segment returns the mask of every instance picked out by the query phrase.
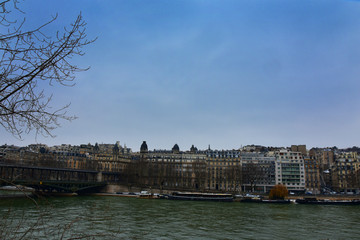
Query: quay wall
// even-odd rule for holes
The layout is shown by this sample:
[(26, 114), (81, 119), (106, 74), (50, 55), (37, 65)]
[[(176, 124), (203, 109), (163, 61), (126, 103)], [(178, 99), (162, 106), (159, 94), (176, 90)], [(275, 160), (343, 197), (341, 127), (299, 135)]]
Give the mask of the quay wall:
[(126, 185), (112, 184), (108, 184), (103, 188), (101, 192), (103, 193), (107, 193), (126, 192), (139, 192), (144, 191), (144, 190), (154, 194), (154, 193), (158, 193), (158, 194), (162, 193), (167, 194), (171, 193), (176, 190), (170, 190), (166, 189), (161, 190), (156, 188), (146, 188), (134, 187), (130, 187)]

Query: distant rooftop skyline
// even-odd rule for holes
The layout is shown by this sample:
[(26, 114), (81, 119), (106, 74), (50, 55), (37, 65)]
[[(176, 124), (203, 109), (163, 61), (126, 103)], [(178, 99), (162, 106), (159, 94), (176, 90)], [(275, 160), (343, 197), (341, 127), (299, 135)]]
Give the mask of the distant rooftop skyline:
[(77, 74), (76, 86), (70, 88), (58, 86), (51, 87), (45, 86), (47, 92), (54, 94), (55, 104), (59, 106), (71, 102), (69, 114), (79, 116), (74, 122), (62, 122), (62, 127), (54, 131), (56, 138), (47, 138), (25, 135), (21, 142), (0, 128), (0, 144), (12, 144), (22, 146), (34, 143), (44, 143), (48, 145), (95, 143), (113, 143), (117, 141), (137, 150), (145, 139), (150, 149), (171, 149), (176, 142), (182, 149), (189, 149), (193, 144), (200, 149), (206, 149), (209, 144), (215, 149), (236, 149), (243, 145), (286, 146), (306, 144), (308, 148), (336, 146), (342, 148), (359, 146), (360, 126), (360, 80), (360, 2), (341, 0), (279, 0), (267, 1), (209, 0), (169, 1), (165, 0), (145, 1), (141, 0), (105, 1), (66, 0), (62, 1), (26, 0), (18, 5), (26, 14), (28, 26), (37, 26), (58, 13), (58, 20), (51, 25), (53, 29), (65, 26), (72, 22), (80, 11), (87, 23), (87, 31), (89, 38), (99, 37), (97, 41), (85, 49), (86, 56), (74, 59), (74, 63), (82, 67), (92, 66), (89, 71)]

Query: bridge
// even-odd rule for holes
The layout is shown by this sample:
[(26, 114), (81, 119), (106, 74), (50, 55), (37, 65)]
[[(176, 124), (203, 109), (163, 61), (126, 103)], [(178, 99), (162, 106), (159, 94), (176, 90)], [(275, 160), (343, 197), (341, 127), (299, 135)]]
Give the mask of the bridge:
[(97, 192), (110, 183), (116, 183), (120, 178), (121, 174), (112, 172), (103, 172), (88, 170), (73, 169), (27, 166), (23, 166), (0, 163), (0, 186), (10, 185), (8, 184), (16, 185), (20, 185), (32, 188), (39, 192), (52, 193), (72, 193), (83, 194)]

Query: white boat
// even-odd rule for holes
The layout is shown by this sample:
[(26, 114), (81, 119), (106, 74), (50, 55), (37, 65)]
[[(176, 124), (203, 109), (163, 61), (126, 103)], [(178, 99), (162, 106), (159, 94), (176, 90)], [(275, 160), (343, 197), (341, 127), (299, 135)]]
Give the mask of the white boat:
[(154, 198), (152, 194), (147, 191), (141, 191), (138, 197), (138, 198), (147, 199)]

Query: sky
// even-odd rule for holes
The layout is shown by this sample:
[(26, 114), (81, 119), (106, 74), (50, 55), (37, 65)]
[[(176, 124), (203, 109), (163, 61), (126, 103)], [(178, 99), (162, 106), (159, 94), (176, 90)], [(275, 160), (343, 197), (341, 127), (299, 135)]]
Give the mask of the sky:
[(138, 152), (142, 141), (147, 141), (149, 149), (171, 149), (176, 142), (182, 150), (188, 150), (193, 145), (200, 149), (236, 149), (242, 146), (253, 144), (268, 146), (290, 146), (294, 144), (306, 144), (307, 148), (333, 146), (344, 147), (359, 146), (360, 128), (360, 1), (334, 0), (175, 0), (106, 0), (49, 1), (45, 0), (26, 0), (19, 5), (26, 16), (26, 26), (38, 26), (57, 13), (58, 18), (49, 31), (61, 29), (71, 23), (81, 11), (87, 25), (88, 39), (98, 38), (95, 43), (83, 49), (86, 55), (72, 59), (73, 63), (82, 67), (92, 67), (86, 72), (77, 73), (75, 87), (45, 86), (45, 92), (54, 94), (54, 105), (64, 105), (71, 102), (69, 113), (79, 118), (71, 122), (61, 122), (62, 127), (53, 131), (55, 138), (30, 135), (24, 135), (21, 141), (0, 128), (0, 144), (12, 144), (20, 146), (36, 143), (44, 143), (50, 146), (62, 144), (113, 143), (117, 141)]

